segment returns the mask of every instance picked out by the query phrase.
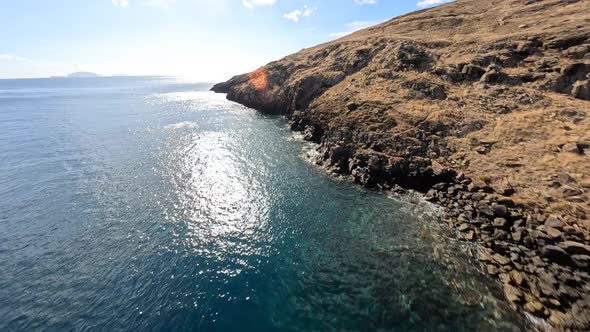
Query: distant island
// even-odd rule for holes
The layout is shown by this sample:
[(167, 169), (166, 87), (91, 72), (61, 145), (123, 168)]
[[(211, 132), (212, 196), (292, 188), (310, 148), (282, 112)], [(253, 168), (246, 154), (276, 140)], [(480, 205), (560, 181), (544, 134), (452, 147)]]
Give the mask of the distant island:
[(92, 72), (75, 72), (65, 76), (68, 78), (87, 78), (96, 77), (100, 77), (103, 76)]

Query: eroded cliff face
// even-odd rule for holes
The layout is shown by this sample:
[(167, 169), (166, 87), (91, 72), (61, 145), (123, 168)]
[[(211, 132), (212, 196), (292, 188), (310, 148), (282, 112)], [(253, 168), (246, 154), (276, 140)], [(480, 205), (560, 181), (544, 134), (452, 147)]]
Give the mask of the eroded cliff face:
[(428, 199), (447, 207), (450, 225), (456, 227), (466, 240), (480, 242), (485, 248), (480, 259), (486, 271), (501, 278), (508, 299), (521, 309), (548, 320), (554, 327), (590, 330), (590, 202), (588, 194), (590, 181), (590, 0), (459, 0), (453, 3), (403, 16), (335, 41), (304, 50), (213, 87), (213, 91), (227, 93), (227, 98), (266, 113), (287, 116), (294, 130), (303, 132), (308, 140), (319, 143), (321, 152), (318, 163), (335, 173), (349, 175), (360, 185), (385, 189), (400, 187), (422, 190)]

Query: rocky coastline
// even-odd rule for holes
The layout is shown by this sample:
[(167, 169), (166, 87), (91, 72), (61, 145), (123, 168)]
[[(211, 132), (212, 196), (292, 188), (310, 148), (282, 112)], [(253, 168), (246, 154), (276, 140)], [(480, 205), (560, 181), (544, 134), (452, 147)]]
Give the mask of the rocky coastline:
[(227, 94), (227, 98), (265, 113), (283, 115), (289, 120), (292, 130), (302, 132), (306, 140), (319, 144), (318, 164), (335, 174), (349, 176), (357, 183), (369, 188), (400, 191), (411, 189), (424, 193), (426, 199), (446, 208), (447, 222), (464, 240), (477, 242), (484, 248), (478, 257), (484, 271), (500, 279), (507, 299), (515, 308), (547, 321), (547, 330), (590, 331), (590, 227), (589, 214), (590, 161), (590, 2), (569, 0), (520, 1), (496, 0), (483, 3), (477, 0), (459, 0), (453, 3), (403, 16), (332, 42), (305, 50), (214, 86), (213, 91)]

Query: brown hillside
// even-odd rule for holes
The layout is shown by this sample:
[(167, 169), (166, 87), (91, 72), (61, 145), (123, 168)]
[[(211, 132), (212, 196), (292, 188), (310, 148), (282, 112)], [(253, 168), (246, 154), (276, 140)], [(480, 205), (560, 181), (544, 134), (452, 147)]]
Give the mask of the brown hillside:
[(214, 87), (213, 91), (226, 93), (229, 99), (264, 112), (286, 115), (294, 130), (303, 131), (307, 139), (320, 143), (321, 156), (318, 162), (335, 173), (349, 175), (362, 185), (387, 189), (399, 186), (428, 192), (427, 198), (448, 208), (449, 223), (457, 228), (467, 240), (480, 242), (485, 248), (480, 258), (488, 272), (501, 278), (508, 299), (518, 308), (545, 319), (558, 329), (590, 330), (590, 119), (590, 0), (459, 0), (453, 3), (408, 14), (329, 43), (306, 49)]

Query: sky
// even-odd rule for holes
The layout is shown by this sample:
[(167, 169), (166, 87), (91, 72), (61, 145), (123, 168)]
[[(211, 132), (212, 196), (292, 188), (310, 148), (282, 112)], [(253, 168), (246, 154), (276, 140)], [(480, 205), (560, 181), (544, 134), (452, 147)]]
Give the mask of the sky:
[(252, 71), (265, 64), (302, 49), (341, 37), (356, 30), (373, 25), (412, 11), (445, 3), (451, 0), (17, 0), (0, 0), (0, 78), (27, 78), (65, 75), (77, 71), (90, 71), (105, 75), (168, 75), (186, 77), (210, 82), (224, 80), (236, 74)]

